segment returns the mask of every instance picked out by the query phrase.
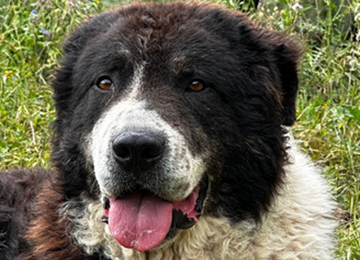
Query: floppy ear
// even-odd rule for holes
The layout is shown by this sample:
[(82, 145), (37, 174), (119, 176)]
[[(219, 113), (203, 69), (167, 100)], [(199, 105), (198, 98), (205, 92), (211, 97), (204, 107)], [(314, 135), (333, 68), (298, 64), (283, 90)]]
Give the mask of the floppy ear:
[(296, 119), (296, 99), (298, 88), (298, 77), (297, 68), (299, 57), (301, 56), (302, 52), (297, 44), (287, 38), (283, 38), (282, 42), (280, 41), (274, 49), (274, 56), (277, 67), (277, 71), (280, 82), (280, 87), (282, 110), (282, 124), (288, 126), (292, 125)]
[(257, 52), (259, 59), (258, 61), (260, 66), (266, 66), (271, 72), (273, 79), (274, 86), (280, 97), (281, 109), (281, 124), (288, 126), (290, 126), (296, 121), (296, 97), (298, 89), (298, 78), (297, 67), (299, 60), (302, 55), (303, 51), (300, 45), (290, 37), (281, 32), (269, 30), (252, 25), (251, 29), (242, 27), (242, 31), (247, 33), (248, 46), (255, 52)]
[(280, 120), (281, 124), (288, 126), (292, 125), (296, 119), (296, 97), (298, 89), (298, 78), (297, 67), (299, 59), (302, 55), (303, 51), (299, 44), (290, 37), (283, 33), (266, 29), (253, 24), (243, 17), (240, 18), (244, 21), (240, 23), (240, 28), (241, 36), (248, 49), (257, 54), (256, 57), (255, 62), (258, 66), (267, 67), (270, 71), (269, 75), (280, 100), (278, 100), (281, 106), (281, 116)]

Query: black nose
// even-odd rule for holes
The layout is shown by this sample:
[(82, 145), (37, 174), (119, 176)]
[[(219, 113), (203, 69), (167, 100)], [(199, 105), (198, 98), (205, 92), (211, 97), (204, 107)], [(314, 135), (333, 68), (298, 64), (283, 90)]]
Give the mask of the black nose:
[(150, 132), (123, 132), (117, 136), (114, 140), (112, 144), (114, 157), (117, 162), (124, 170), (128, 171), (132, 171), (135, 173), (140, 173), (147, 170), (152, 167), (162, 158), (165, 148), (165, 140), (161, 134)]

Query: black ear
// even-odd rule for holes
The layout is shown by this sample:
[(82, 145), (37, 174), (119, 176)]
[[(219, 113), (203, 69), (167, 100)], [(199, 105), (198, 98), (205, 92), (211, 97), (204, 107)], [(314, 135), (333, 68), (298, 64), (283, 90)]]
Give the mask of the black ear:
[(246, 30), (243, 25), (242, 31), (246, 33), (247, 35), (246, 39), (248, 40), (247, 44), (253, 52), (257, 53), (259, 66), (266, 66), (271, 72), (272, 81), (280, 98), (281, 112), (281, 124), (288, 126), (292, 125), (296, 120), (296, 99), (298, 88), (298, 73), (297, 69), (299, 60), (302, 55), (303, 51), (298, 42), (281, 32), (269, 30), (252, 25)]
[[(240, 23), (240, 28), (241, 36), (247, 47), (250, 50), (254, 53), (253, 57), (257, 57), (255, 59), (258, 66), (265, 67), (270, 71), (269, 78), (277, 92), (281, 109), (281, 114), (280, 123), (287, 126), (292, 125), (296, 120), (296, 99), (298, 88), (298, 73), (297, 69), (299, 60), (302, 55), (303, 51), (299, 43), (292, 38), (283, 33), (262, 28), (255, 25), (248, 21)], [(240, 18), (244, 20), (244, 17)]]
[(298, 77), (297, 68), (299, 57), (301, 56), (302, 52), (298, 45), (291, 40), (284, 38), (273, 50), (276, 63), (277, 67), (277, 72), (280, 82), (280, 87), (279, 92), (281, 93), (282, 115), (283, 117), (282, 124), (288, 126), (292, 125), (296, 120), (296, 99), (298, 88)]

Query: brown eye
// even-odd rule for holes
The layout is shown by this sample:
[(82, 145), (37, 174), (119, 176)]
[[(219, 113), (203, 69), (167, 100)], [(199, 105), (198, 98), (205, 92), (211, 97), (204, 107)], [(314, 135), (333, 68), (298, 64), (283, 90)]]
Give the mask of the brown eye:
[(205, 86), (204, 88), (203, 82), (202, 84), (200, 81), (195, 80), (190, 84), (189, 89), (190, 91), (195, 92), (199, 92), (203, 90), (204, 90)]
[(103, 78), (101, 79), (100, 79), (96, 85), (97, 85), (97, 87), (103, 90), (107, 91), (112, 89), (113, 87), (113, 81), (112, 83), (111, 79), (107, 78)]

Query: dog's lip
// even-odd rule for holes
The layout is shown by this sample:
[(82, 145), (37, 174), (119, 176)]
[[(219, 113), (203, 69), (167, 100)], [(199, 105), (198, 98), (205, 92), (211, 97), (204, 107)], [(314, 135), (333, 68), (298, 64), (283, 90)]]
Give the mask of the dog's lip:
[[(165, 239), (170, 239), (174, 237), (177, 233), (177, 229), (187, 229), (193, 227), (199, 219), (203, 211), (203, 208), (206, 197), (208, 191), (209, 183), (208, 177), (205, 174), (203, 178), (200, 182), (199, 185), (195, 188), (193, 192), (197, 189), (198, 194), (195, 205), (194, 210), (190, 212), (191, 214), (184, 213), (181, 209), (174, 208), (173, 211), (172, 221), (171, 226), (167, 235)], [(194, 212), (198, 212), (196, 216), (193, 215)], [(187, 199), (192, 195), (190, 194)]]

